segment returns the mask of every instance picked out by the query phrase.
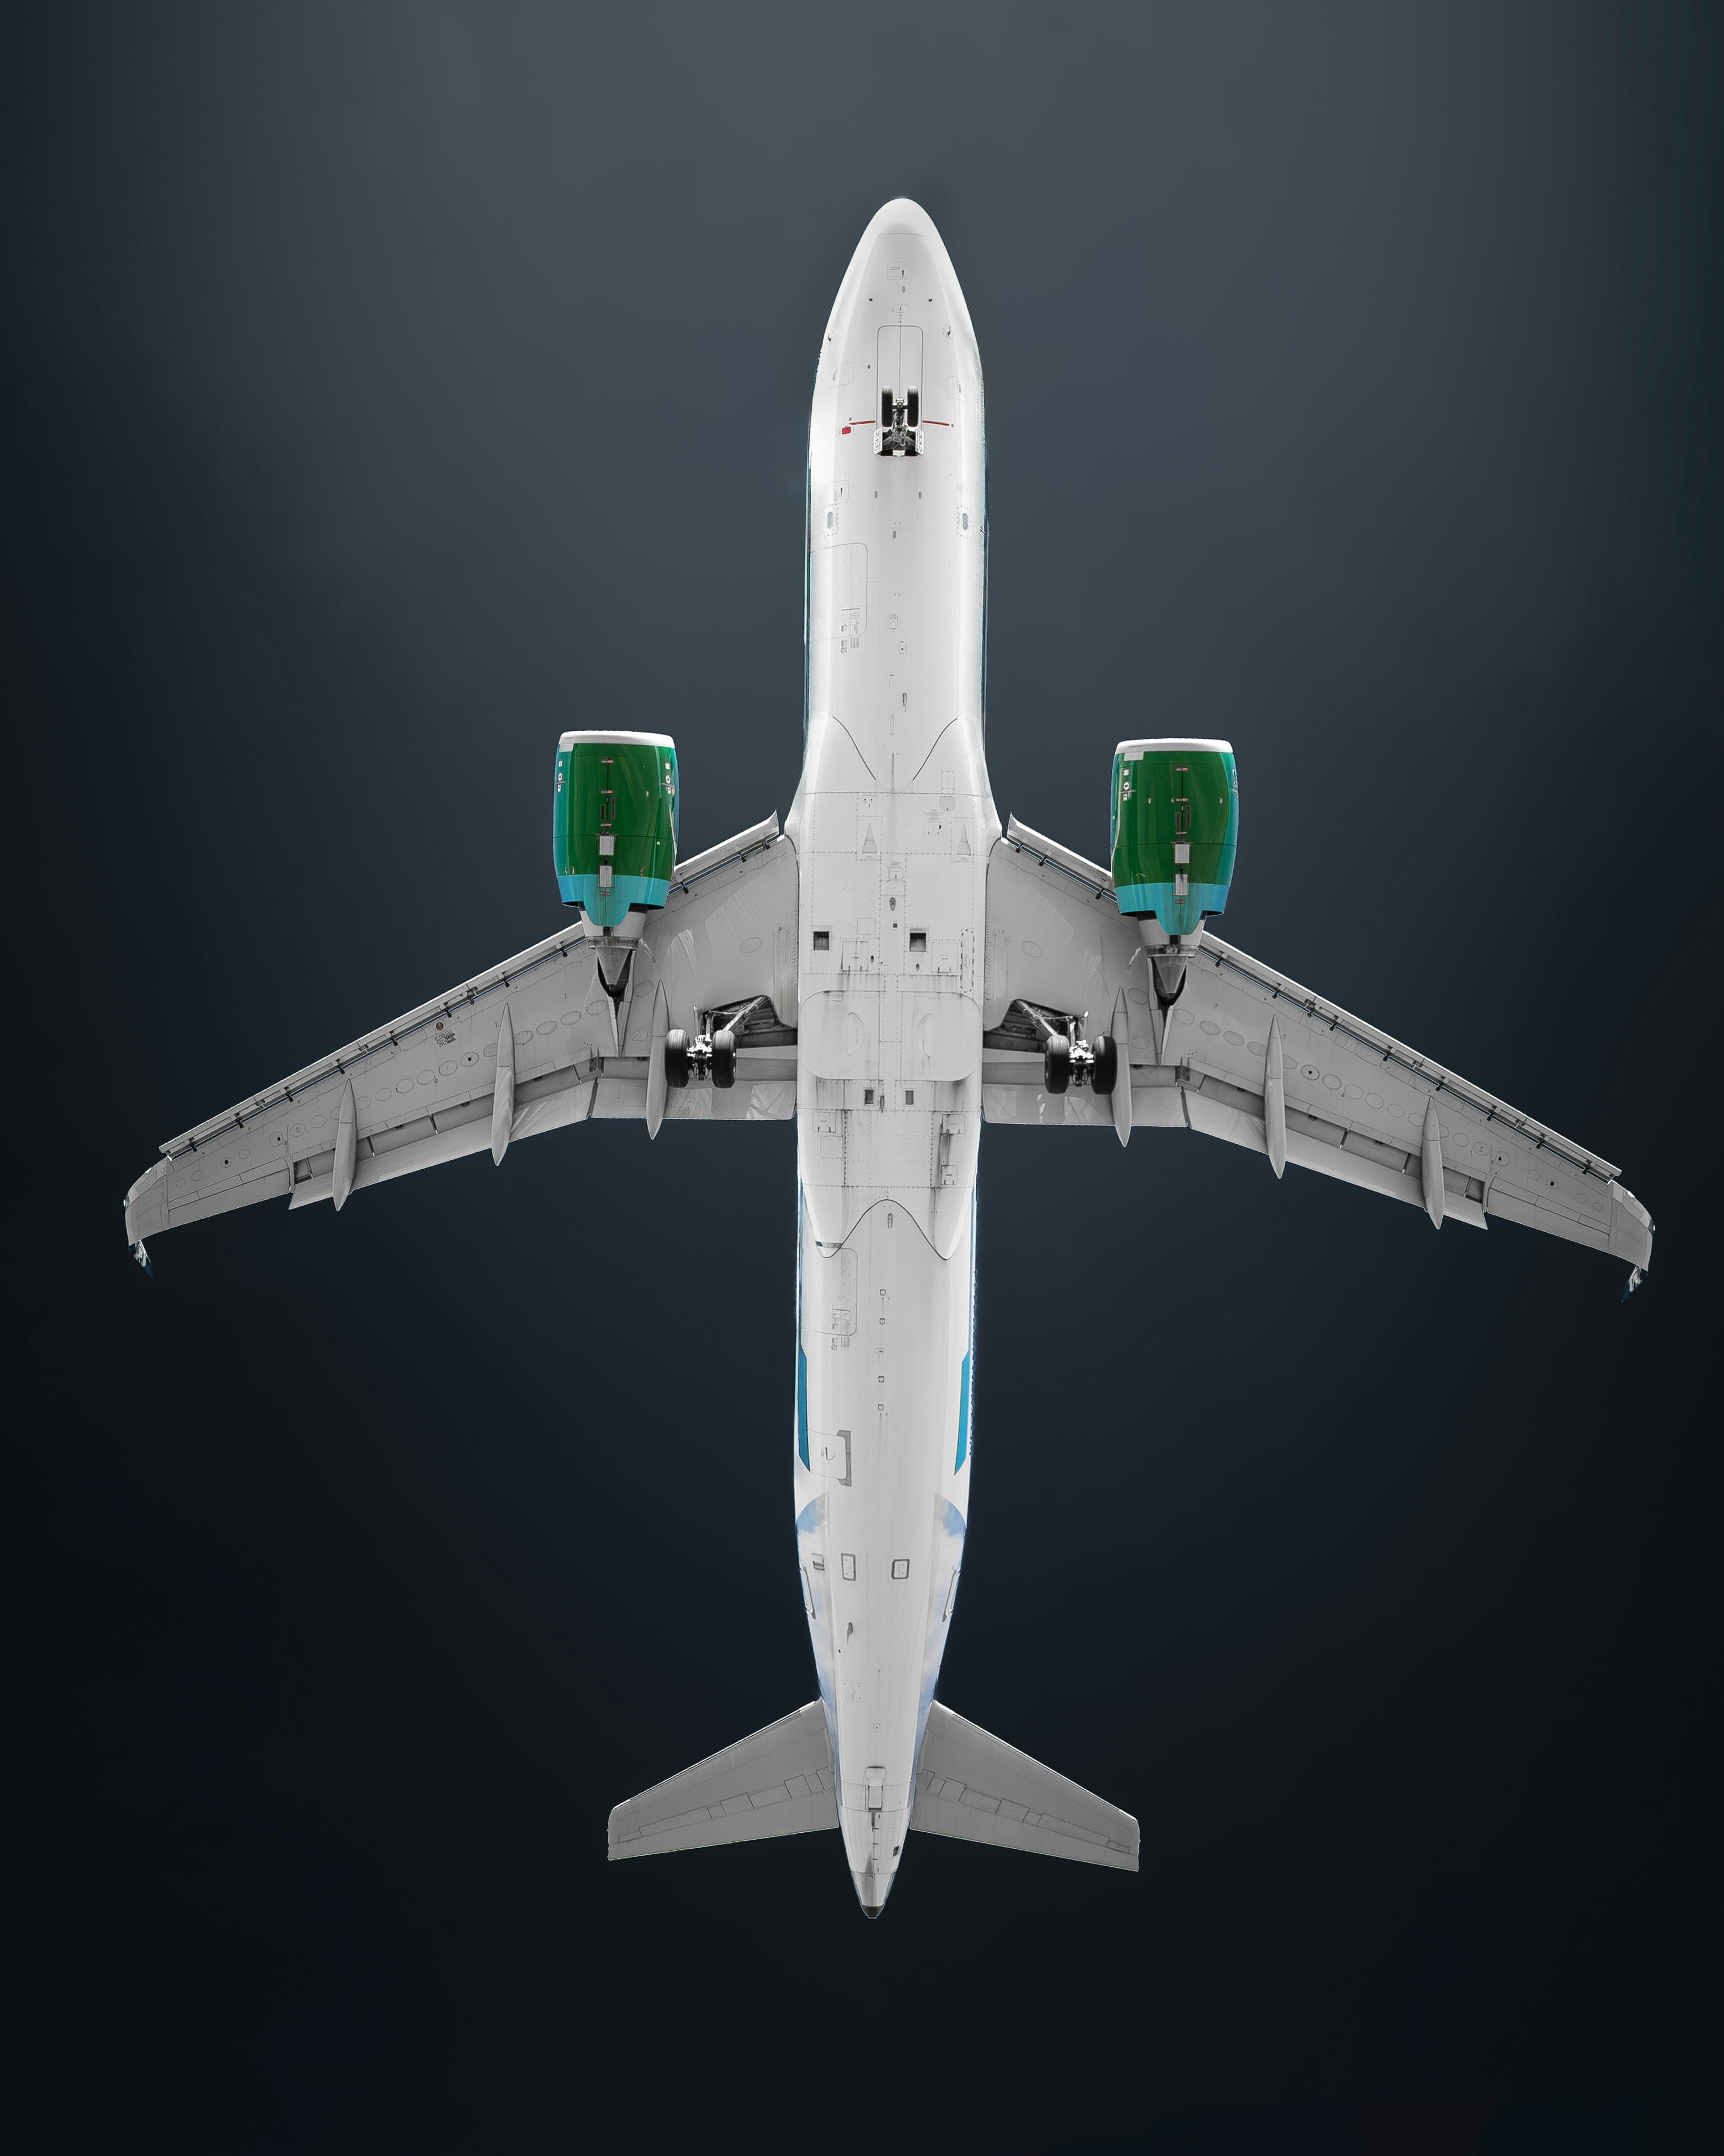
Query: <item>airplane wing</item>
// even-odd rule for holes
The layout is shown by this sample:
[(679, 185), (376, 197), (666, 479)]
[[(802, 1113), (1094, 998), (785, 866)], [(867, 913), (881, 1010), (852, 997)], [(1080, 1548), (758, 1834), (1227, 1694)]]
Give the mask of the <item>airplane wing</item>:
[[(1438, 1226), (1450, 1217), (1483, 1228), (1494, 1218), (1512, 1220), (1622, 1258), (1638, 1275), (1650, 1265), (1654, 1229), (1645, 1209), (1619, 1182), (1617, 1168), (1205, 931), (1175, 1002), (1163, 1013), (1135, 921), (1120, 916), (1108, 872), (1013, 820), (989, 856), (982, 1098), (989, 1122), (1114, 1127), (1123, 1143), (1143, 1125), (1191, 1128), (1269, 1154), (1278, 1174), (1287, 1162), (1426, 1209)], [(1113, 1096), (1077, 1088), (1058, 1096), (1044, 1091), (1039, 1013), (1087, 1017), (1086, 1033), (1111, 1034), (1120, 1056)]]
[[(295, 1207), (331, 1199), (471, 1152), (490, 1150), (500, 1163), (510, 1143), (569, 1123), (609, 1118), (707, 1120), (784, 1120), (794, 1116), (798, 876), (795, 851), (772, 818), (679, 867), (665, 906), (653, 913), (625, 971), (608, 983), (578, 922), (172, 1140), (126, 1199), (127, 1241), (140, 1252), (147, 1236), (247, 1204), (285, 1197)], [(695, 1031), (700, 1012), (739, 1012), (736, 1085), (665, 1087), (662, 1046), (668, 1027)]]

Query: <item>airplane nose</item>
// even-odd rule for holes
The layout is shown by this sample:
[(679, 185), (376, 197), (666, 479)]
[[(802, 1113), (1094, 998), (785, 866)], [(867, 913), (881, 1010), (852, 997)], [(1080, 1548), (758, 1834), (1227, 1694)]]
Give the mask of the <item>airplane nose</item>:
[(911, 199), (900, 198), (884, 204), (870, 222), (870, 230), (878, 236), (904, 234), (926, 238), (935, 232), (932, 219), (922, 207)]

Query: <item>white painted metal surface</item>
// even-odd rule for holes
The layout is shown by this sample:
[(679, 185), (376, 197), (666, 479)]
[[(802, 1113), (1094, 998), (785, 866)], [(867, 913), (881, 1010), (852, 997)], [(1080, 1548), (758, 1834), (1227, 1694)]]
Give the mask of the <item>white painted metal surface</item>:
[[(988, 855), (1000, 829), (985, 775), (981, 711), (985, 552), (983, 406), (980, 362), (963, 298), (938, 233), (914, 204), (894, 203), (876, 215), (854, 252), (826, 330), (810, 425), (807, 742), (802, 783), (786, 826), (801, 863), (798, 1165), (802, 1187), (798, 1438), (795, 1476), (799, 1555), (813, 1589), (810, 1633), (832, 1727), (842, 1828), (859, 1900), (871, 1914), (885, 1901), (910, 1826), (919, 1745), (950, 1622), (968, 1500), (973, 1196), (981, 1116), (981, 967)], [(882, 398), (902, 402), (916, 392), (921, 454), (880, 454)]]
[[(1121, 917), (1107, 870), (1014, 821), (1003, 835), (985, 771), (982, 708), (986, 527), (982, 370), (965, 304), (938, 233), (913, 203), (889, 203), (863, 234), (826, 328), (810, 424), (805, 764), (782, 837), (774, 818), (679, 866), (668, 905), (647, 917), (614, 997), (578, 924), (174, 1139), (126, 1200), (128, 1240), (275, 1195), (302, 1206), (488, 1147), (500, 1165), (515, 1141), (575, 1121), (797, 1117), (801, 1199), (793, 1478), (798, 1568), (821, 1695), (808, 1707), (616, 1808), (609, 1825), (613, 1858), (839, 1827), (861, 1905), (878, 1914), (913, 1830), (1136, 1870), (1137, 1821), (951, 1712), (933, 1697), (960, 1584), (971, 1473), (974, 1198), (981, 1123), (1194, 1130), (1265, 1152), (1278, 1178), (1290, 1162), (1480, 1228), (1504, 1217), (1615, 1254), (1639, 1272), (1650, 1261), (1651, 1223), (1611, 1165), (1208, 933), (1197, 937), (1178, 1000), (1161, 1006), (1136, 922)], [(1115, 1092), (1045, 1091), (1041, 1049), (1008, 1022), (1028, 1004), (1109, 1032), (1119, 1052)], [(765, 1018), (740, 1040), (736, 1086), (666, 1088), (666, 1032), (758, 998)]]

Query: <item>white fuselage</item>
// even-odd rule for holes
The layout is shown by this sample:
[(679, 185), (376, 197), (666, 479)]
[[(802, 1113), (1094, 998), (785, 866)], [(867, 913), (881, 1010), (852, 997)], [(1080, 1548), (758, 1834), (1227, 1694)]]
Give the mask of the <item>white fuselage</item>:
[[(986, 859), (999, 830), (984, 764), (982, 708), (986, 560), (983, 403), (979, 357), (962, 294), (940, 237), (916, 206), (899, 201), (881, 210), (864, 234), (838, 295), (821, 352), (809, 437), (806, 747), (801, 783), (787, 824), (800, 865), (798, 1155), (801, 1198), (795, 1502), (803, 1588), (838, 1779), (840, 1821), (859, 1899), (870, 1913), (884, 1903), (906, 1837), (917, 1758), (955, 1597), (968, 1498), (976, 1164), (981, 1112), (982, 976)], [(882, 390), (916, 393), (920, 454), (878, 454)]]

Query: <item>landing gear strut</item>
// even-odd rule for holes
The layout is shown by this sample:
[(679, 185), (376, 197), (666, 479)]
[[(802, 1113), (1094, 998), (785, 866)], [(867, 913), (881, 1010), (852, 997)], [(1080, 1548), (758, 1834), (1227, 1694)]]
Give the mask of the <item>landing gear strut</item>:
[(765, 999), (758, 998), (726, 1016), (724, 1024), (713, 1025), (714, 1013), (701, 1013), (702, 1029), (692, 1037), (682, 1028), (670, 1028), (664, 1037), (663, 1050), (666, 1082), (670, 1088), (682, 1090), (693, 1080), (707, 1079), (717, 1090), (728, 1090), (736, 1085), (737, 1037), (750, 1014)]
[(875, 433), (875, 453), (880, 455), (915, 456), (922, 454), (924, 444), (918, 388), (911, 386), (901, 393), (883, 385), (880, 391), (880, 419)]
[(1029, 1004), (1020, 1002), (1016, 1006), (1031, 1019), (1041, 1037), (1044, 1057), (1044, 1090), (1050, 1096), (1064, 1096), (1074, 1083), (1102, 1097), (1111, 1096), (1118, 1081), (1117, 1044), (1106, 1033), (1087, 1040), (1081, 1031), (1081, 1018), (1070, 1015), (1053, 1020)]

